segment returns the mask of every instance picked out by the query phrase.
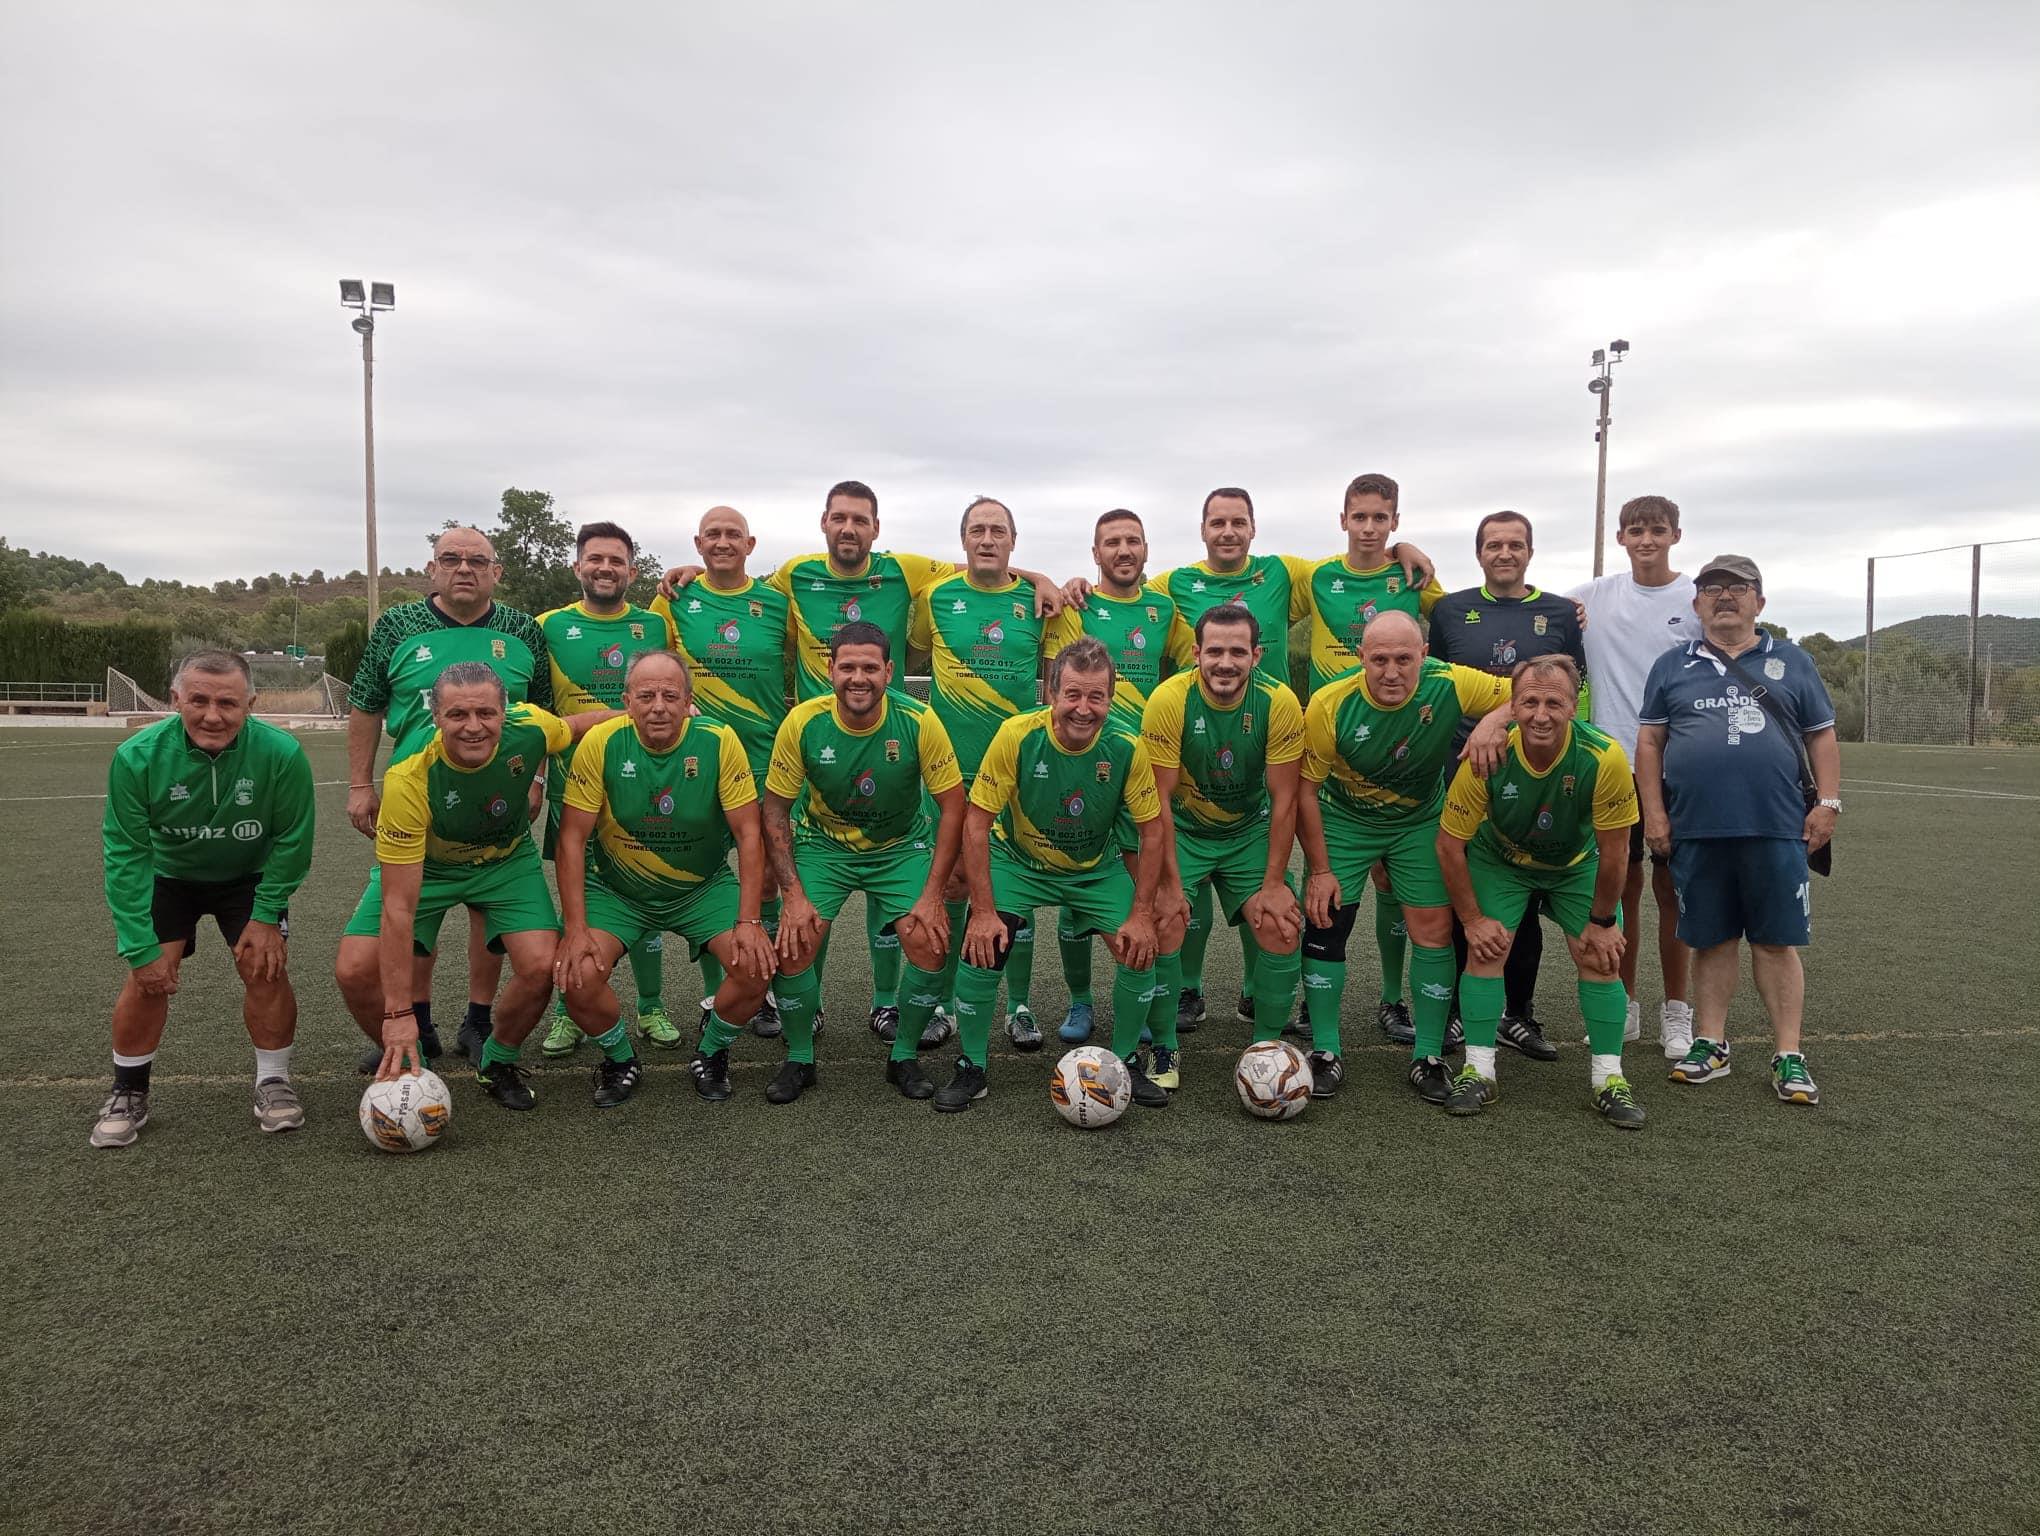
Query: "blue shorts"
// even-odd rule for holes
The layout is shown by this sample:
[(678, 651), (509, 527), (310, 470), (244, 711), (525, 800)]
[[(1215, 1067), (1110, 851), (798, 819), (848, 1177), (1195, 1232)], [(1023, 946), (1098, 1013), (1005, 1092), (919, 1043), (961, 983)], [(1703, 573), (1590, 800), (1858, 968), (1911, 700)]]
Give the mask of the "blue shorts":
[(1711, 948), (1737, 938), (1769, 946), (1805, 947), (1810, 941), (1810, 879), (1805, 842), (1796, 838), (1735, 838), (1673, 842), (1671, 868), (1679, 905), (1678, 940), (1696, 949)]

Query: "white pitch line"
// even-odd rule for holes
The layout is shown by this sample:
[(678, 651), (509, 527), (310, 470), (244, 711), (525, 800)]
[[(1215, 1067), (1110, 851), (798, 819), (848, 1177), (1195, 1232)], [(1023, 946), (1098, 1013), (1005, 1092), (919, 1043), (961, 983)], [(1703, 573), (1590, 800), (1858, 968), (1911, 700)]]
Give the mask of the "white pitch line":
[(1894, 789), (1928, 790), (1952, 795), (1989, 799), (2040, 800), (2040, 795), (1959, 787), (1940, 784), (1922, 784), (1903, 781), (1883, 781), (1853, 778), (1845, 775), (1842, 779), (1843, 784), (1871, 785)]

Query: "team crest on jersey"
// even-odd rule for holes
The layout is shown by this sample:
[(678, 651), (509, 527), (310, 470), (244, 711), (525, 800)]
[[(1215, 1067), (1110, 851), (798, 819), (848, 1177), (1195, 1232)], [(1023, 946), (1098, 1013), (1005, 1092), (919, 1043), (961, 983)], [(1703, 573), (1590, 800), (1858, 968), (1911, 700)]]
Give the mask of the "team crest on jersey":
[(1432, 706), (1427, 704), (1421, 704), (1418, 713), (1420, 724), (1427, 725), (1432, 724), (1433, 716)]
[(1016, 601), (1012, 606), (1013, 617), (1017, 620), (1025, 620), (1028, 616), (1026, 606)]
[(1575, 793), (1576, 775), (1567, 774), (1562, 777), (1562, 793), (1569, 798)]
[(1782, 658), (1773, 657), (1766, 660), (1763, 665), (1765, 676), (1773, 681), (1783, 680), (1786, 672), (1786, 665)]
[(417, 649), (414, 656), (414, 660), (419, 663), (427, 663), (433, 659), (430, 646), (421, 644)]
[(1533, 617), (1533, 633), (1538, 636), (1542, 636), (1547, 633), (1548, 625), (1548, 616), (1539, 614)]
[(620, 646), (614, 645), (604, 654), (604, 662), (611, 667), (620, 667), (624, 664), (625, 656)]
[(1391, 575), (1386, 580), (1386, 590), (1389, 595), (1398, 595), (1402, 589), (1402, 577)]
[(1109, 759), (1101, 759), (1096, 762), (1096, 778), (1099, 783), (1109, 783), (1111, 776), (1111, 764)]
[(871, 591), (877, 591), (881, 589), (883, 578), (878, 574), (874, 573), (868, 579), (868, 585)]
[(762, 603), (756, 600), (750, 600), (747, 604), (749, 616), (755, 619), (763, 618), (763, 608)]
[(497, 796), (489, 802), (488, 813), (492, 818), (499, 818), (508, 814), (509, 808), (509, 803), (507, 799), (501, 796)]
[(860, 796), (868, 798), (875, 797), (877, 790), (877, 783), (874, 775), (868, 771), (858, 778), (856, 788)]
[(570, 624), (565, 632), (565, 638), (570, 639), (577, 639), (582, 638), (583, 632), (581, 628), (578, 624)]
[(1154, 606), (1147, 606), (1145, 610), (1149, 623), (1160, 624), (1158, 608)]
[(522, 775), (525, 769), (525, 760), (522, 754), (514, 754), (507, 761), (507, 768), (512, 776)]
[(234, 792), (234, 799), (236, 804), (244, 807), (252, 805), (254, 785), (254, 781), (249, 778), (242, 778), (236, 781)]
[(687, 779), (694, 779), (699, 777), (699, 758), (695, 756), (689, 756), (683, 759), (683, 777)]
[(884, 744), (884, 754), (886, 761), (895, 763), (901, 760), (901, 745), (899, 739), (885, 739)]
[(1257, 586), (1264, 585), (1266, 572), (1258, 569), (1252, 574), (1251, 583)]
[(644, 627), (642, 623), (634, 622), (629, 625), (629, 636), (635, 640), (642, 640), (644, 636)]
[(1254, 716), (1250, 710), (1242, 713), (1242, 733), (1250, 736), (1253, 732)]
[(505, 641), (501, 639), (493, 639), (491, 643), (491, 654), (493, 659), (500, 660), (506, 659), (507, 653)]

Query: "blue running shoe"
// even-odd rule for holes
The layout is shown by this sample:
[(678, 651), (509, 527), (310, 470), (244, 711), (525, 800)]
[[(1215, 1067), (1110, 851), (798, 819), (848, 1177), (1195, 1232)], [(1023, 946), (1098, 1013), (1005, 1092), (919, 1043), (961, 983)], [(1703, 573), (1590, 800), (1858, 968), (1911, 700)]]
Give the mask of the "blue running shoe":
[(1059, 1038), (1066, 1043), (1081, 1044), (1090, 1038), (1094, 1025), (1094, 1008), (1092, 1003), (1072, 1001), (1058, 1029)]

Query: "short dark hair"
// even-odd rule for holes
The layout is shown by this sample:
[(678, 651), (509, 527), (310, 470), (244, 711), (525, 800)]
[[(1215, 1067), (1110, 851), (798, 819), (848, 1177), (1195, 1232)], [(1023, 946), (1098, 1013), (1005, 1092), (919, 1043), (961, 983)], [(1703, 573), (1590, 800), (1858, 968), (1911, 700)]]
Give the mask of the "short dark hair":
[(829, 649), (832, 660), (848, 645), (872, 645), (878, 647), (883, 661), (890, 662), (891, 658), (889, 638), (884, 630), (874, 622), (858, 620), (847, 623), (838, 629), (829, 641)]
[(1253, 613), (1242, 604), (1234, 601), (1219, 604), (1209, 609), (1198, 618), (1194, 627), (1195, 639), (1200, 648), (1204, 641), (1207, 627), (1212, 624), (1246, 624), (1250, 633), (1250, 644), (1258, 647), (1261, 643), (1261, 632), (1259, 622)]
[(1211, 504), (1214, 500), (1223, 498), (1238, 499), (1245, 503), (1251, 520), (1255, 517), (1251, 495), (1244, 489), (1237, 487), (1220, 487), (1209, 492), (1204, 500), (1200, 516), (1200, 522), (1207, 518)]
[(1636, 523), (1662, 518), (1676, 532), (1680, 527), (1680, 509), (1675, 501), (1660, 495), (1648, 494), (1633, 498), (1623, 504), (1618, 514), (1618, 531)]
[(1048, 682), (1051, 693), (1058, 690), (1064, 674), (1070, 670), (1086, 673), (1102, 670), (1116, 678), (1116, 670), (1109, 650), (1094, 637), (1084, 636), (1069, 644), (1050, 661)]
[(1475, 551), (1477, 556), (1483, 545), (1485, 533), (1490, 525), (1499, 522), (1518, 522), (1524, 527), (1526, 544), (1534, 550), (1534, 532), (1530, 519), (1523, 514), (1512, 510), (1503, 510), (1483, 516), (1477, 526), (1475, 540)]
[(625, 546), (633, 560), (637, 553), (637, 547), (633, 538), (618, 524), (608, 521), (598, 521), (583, 525), (576, 534), (575, 553), (577, 561), (583, 554), (586, 546), (591, 540), (601, 538), (620, 540)]
[(453, 663), (440, 672), (430, 687), (430, 706), (435, 710), (442, 702), (445, 691), (452, 688), (490, 684), (496, 693), (499, 706), (507, 708), (507, 690), (501, 676), (488, 664), (477, 661)]
[(1371, 494), (1381, 497), (1393, 508), (1399, 509), (1399, 486), (1394, 479), (1384, 474), (1369, 472), (1356, 477), (1346, 486), (1342, 506), (1347, 508), (1356, 497)]
[(990, 505), (999, 507), (1006, 517), (1009, 532), (1017, 541), (1017, 524), (1011, 509), (1004, 503), (995, 498), (981, 495), (973, 499), (966, 507), (960, 521), (959, 536), (964, 537), (967, 533), (971, 514), (980, 507)]
[(1144, 524), (1138, 514), (1128, 509), (1116, 508), (1103, 513), (1096, 521), (1094, 528), (1094, 542), (1105, 526), (1113, 522), (1129, 520), (1141, 525), (1144, 535)]
[(187, 654), (179, 660), (171, 676), (171, 689), (176, 689), (185, 673), (192, 672), (216, 676), (236, 675), (253, 689), (252, 672), (245, 658), (239, 654), (222, 649), (204, 648)]
[(870, 502), (874, 518), (878, 517), (879, 503), (875, 492), (865, 483), (854, 480), (847, 480), (834, 484), (825, 495), (824, 510), (825, 514), (830, 503), (838, 496)]

